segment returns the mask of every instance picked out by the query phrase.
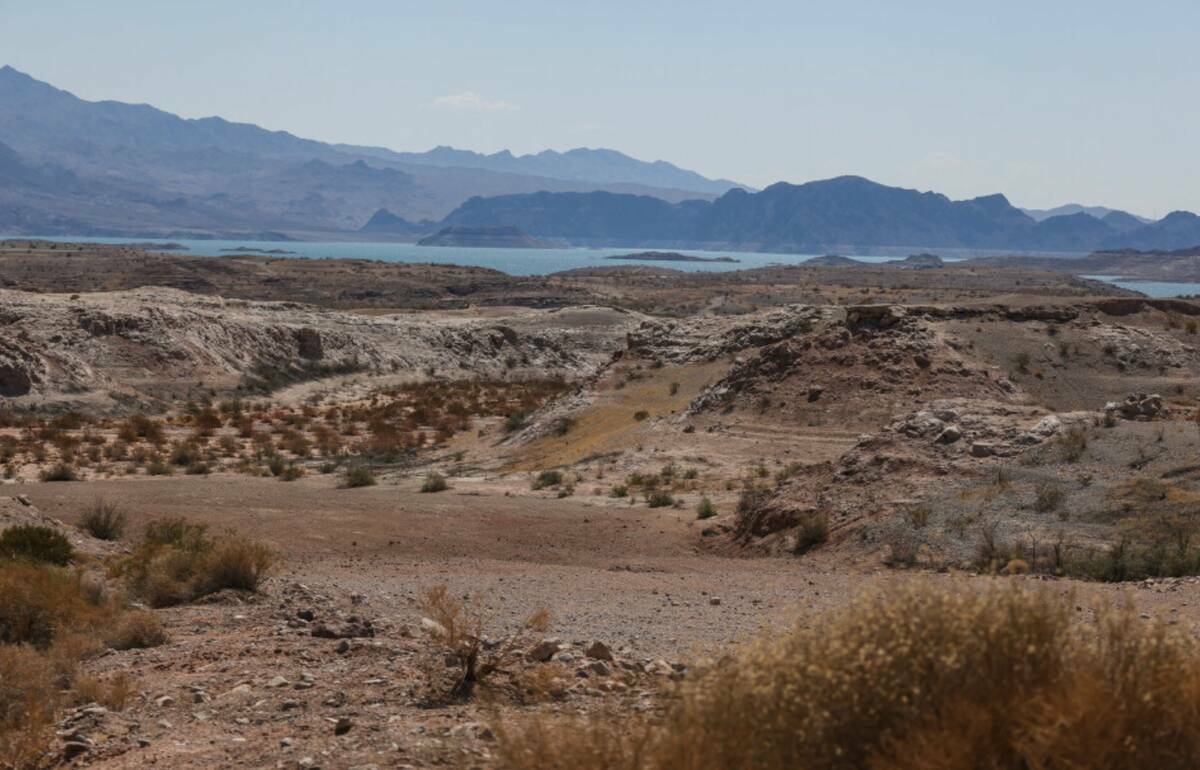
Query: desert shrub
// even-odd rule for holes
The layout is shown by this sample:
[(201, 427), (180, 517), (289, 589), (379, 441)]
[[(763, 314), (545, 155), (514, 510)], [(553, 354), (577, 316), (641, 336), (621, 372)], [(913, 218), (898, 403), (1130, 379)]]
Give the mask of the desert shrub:
[(674, 505), (675, 501), (674, 497), (668, 492), (664, 490), (654, 490), (646, 492), (646, 500), (648, 507), (652, 508), (667, 507)]
[(420, 492), (425, 493), (435, 493), (447, 490), (449, 486), (445, 477), (436, 472), (430, 472), (425, 478), (420, 488)]
[(98, 498), (81, 514), (79, 526), (92, 536), (100, 540), (111, 541), (118, 540), (122, 535), (126, 522), (126, 514), (115, 504)]
[(59, 568), (28, 562), (0, 562), (0, 605), (0, 644), (28, 644), (44, 649), (62, 634), (92, 630), (105, 624), (112, 610), (102, 598), (99, 603), (91, 602), (79, 576)]
[(1064, 462), (1076, 462), (1082, 457), (1088, 446), (1088, 435), (1082, 428), (1074, 428), (1056, 438), (1055, 443)]
[(756, 519), (769, 500), (771, 495), (770, 490), (756, 485), (749, 485), (741, 491), (735, 511), (736, 516), (735, 525), (736, 529), (744, 535), (752, 533)]
[(686, 681), (660, 721), (593, 716), (590, 722), (554, 722), (542, 719), (522, 727), (501, 726), (497, 766), (503, 770), (732, 770), (736, 768), (828, 770), (847, 768), (948, 770), (962, 768), (1070, 770), (1081, 768), (1184, 770), (1200, 755), (1200, 652), (1195, 641), (1172, 629), (1138, 620), (1132, 611), (1103, 610), (1093, 626), (1076, 621), (1072, 597), (1012, 584), (976, 590), (909, 585), (859, 599), (821, 624), (799, 623), (790, 632), (765, 636), (737, 656)]
[(824, 513), (809, 513), (801, 516), (796, 526), (796, 543), (794, 549), (795, 553), (802, 554), (828, 541), (829, 537), (829, 519)]
[(1035, 510), (1042, 513), (1052, 512), (1058, 509), (1062, 503), (1065, 497), (1065, 492), (1061, 487), (1055, 484), (1047, 483), (1043, 483), (1036, 488), (1034, 506)]
[(165, 644), (168, 638), (160, 620), (153, 611), (139, 610), (125, 613), (107, 635), (106, 640), (110, 647), (117, 650), (139, 649), (153, 647)]
[(305, 476), (305, 471), (304, 467), (293, 463), (286, 466), (277, 476), (282, 481), (293, 481)]
[(1028, 369), (1031, 363), (1031, 357), (1029, 353), (1023, 351), (1017, 353), (1012, 356), (1012, 363), (1017, 372), (1019, 372), (1023, 374), (1028, 372)]
[(152, 476), (165, 476), (174, 474), (171, 466), (166, 463), (160, 458), (154, 458), (146, 467), (146, 474)]
[(487, 633), (485, 615), (478, 598), (460, 599), (452, 595), (444, 584), (424, 589), (419, 598), (419, 606), (427, 621), (423, 624), (432, 638), (455, 665), (458, 673), (449, 690), (450, 697), (461, 700), (470, 698), (478, 686), (494, 673), (513, 662), (522, 649), (534, 641), (533, 634), (544, 633), (549, 627), (550, 615), (544, 610), (536, 611), (526, 618), (514, 632), (499, 638)]
[(922, 529), (927, 526), (931, 515), (931, 511), (929, 507), (924, 505), (918, 505), (910, 508), (905, 511), (905, 517), (909, 524), (915, 529)]
[(42, 767), (47, 750), (53, 739), (56, 726), (55, 713), (62, 698), (61, 686), (47, 657), (28, 647), (0, 645), (0, 758), (0, 766), (17, 769)]
[(142, 543), (134, 553), (122, 562), (120, 570), (130, 588), (152, 606), (161, 607), (183, 603), (225, 589), (256, 591), (275, 563), (274, 553), (263, 544), (232, 533), (209, 537), (205, 526), (174, 518), (155, 521), (147, 525)]
[(610, 491), (610, 496), (616, 498), (623, 498), (629, 495), (628, 486), (621, 484), (617, 484), (612, 487)]
[(66, 482), (78, 480), (78, 476), (73, 466), (65, 462), (60, 462), (50, 468), (43, 470), (39, 475), (40, 480), (44, 482)]
[(523, 413), (514, 413), (507, 416), (504, 426), (506, 432), (512, 433), (522, 429), (526, 424), (527, 416)]
[(910, 531), (893, 531), (885, 537), (884, 542), (887, 547), (887, 552), (884, 558), (884, 562), (887, 566), (895, 568), (904, 568), (916, 566), (918, 560), (922, 543), (918, 535)]
[(698, 519), (702, 520), (714, 517), (718, 514), (715, 506), (709, 498), (705, 495), (698, 504), (696, 510)]
[(256, 592), (275, 564), (275, 555), (266, 545), (237, 535), (226, 535), (217, 539), (201, 561), (199, 569), (200, 577), (198, 587), (202, 595), (220, 590), (231, 589)]
[(0, 535), (0, 558), (17, 559), (60, 565), (67, 565), (73, 557), (73, 549), (69, 541), (61, 532), (49, 527), (38, 525), (18, 525), (5, 529)]
[(543, 470), (535, 478), (531, 486), (533, 490), (540, 490), (549, 487), (557, 486), (562, 483), (563, 478), (561, 472), (556, 470)]
[(649, 412), (645, 410), (637, 410), (633, 416), (634, 420), (640, 422), (646, 420), (649, 416)]
[(375, 476), (371, 469), (365, 466), (357, 466), (348, 469), (341, 485), (344, 488), (353, 488), (373, 486), (377, 483)]

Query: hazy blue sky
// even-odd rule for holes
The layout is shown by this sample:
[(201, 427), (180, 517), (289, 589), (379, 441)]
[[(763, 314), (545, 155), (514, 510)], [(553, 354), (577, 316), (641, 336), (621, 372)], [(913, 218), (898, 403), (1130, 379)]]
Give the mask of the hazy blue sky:
[(965, 0), (751, 0), (708, 2), (492, 0), (226, 2), (0, 0), (1, 60), (85, 98), (146, 102), (188, 117), (220, 115), (314, 138), (419, 150), (441, 143), (483, 151), (605, 146), (761, 186), (780, 179), (797, 182), (848, 173), (960, 197), (1002, 191), (1020, 206), (1047, 206), (1070, 201), (1118, 206), (1152, 216), (1177, 208), (1200, 209), (1200, 63), (1196, 60), (1200, 5), (1196, 0), (988, 2), (984, 10)]

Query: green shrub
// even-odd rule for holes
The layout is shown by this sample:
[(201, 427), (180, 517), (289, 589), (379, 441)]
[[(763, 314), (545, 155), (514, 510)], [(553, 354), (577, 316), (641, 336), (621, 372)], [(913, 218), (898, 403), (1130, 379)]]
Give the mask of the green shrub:
[(645, 410), (637, 410), (633, 416), (634, 420), (640, 422), (646, 420), (649, 416), (649, 412)]
[(18, 525), (5, 529), (0, 535), (0, 558), (19, 559), (61, 565), (69, 564), (73, 556), (73, 549), (68, 539), (61, 533), (49, 527), (38, 525)]
[(561, 472), (556, 470), (542, 470), (532, 483), (532, 490), (539, 490), (561, 484), (563, 479)]
[(705, 496), (701, 500), (697, 506), (697, 519), (703, 520), (717, 516), (718, 513), (715, 506), (709, 498)]

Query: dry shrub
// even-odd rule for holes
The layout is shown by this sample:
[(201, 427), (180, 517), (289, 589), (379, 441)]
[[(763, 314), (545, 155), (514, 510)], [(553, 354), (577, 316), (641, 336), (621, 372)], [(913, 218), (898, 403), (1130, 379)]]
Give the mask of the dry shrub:
[(55, 711), (59, 704), (59, 690), (49, 660), (43, 655), (27, 647), (0, 645), (0, 767), (31, 768), (38, 767), (54, 734), (55, 722)]
[(68, 564), (74, 556), (74, 551), (68, 539), (60, 532), (50, 527), (39, 525), (28, 524), (9, 527), (0, 534), (0, 558), (24, 560), (62, 565)]
[(517, 630), (503, 638), (489, 640), (485, 632), (486, 616), (478, 600), (467, 597), (462, 599), (452, 596), (445, 585), (437, 585), (424, 590), (419, 597), (419, 606), (425, 617), (423, 623), (431, 637), (458, 666), (459, 674), (449, 691), (450, 698), (462, 700), (469, 699), (474, 693), (476, 686), (515, 661), (520, 649), (533, 641), (533, 634), (543, 633), (549, 628), (550, 616), (545, 610), (538, 610), (525, 619)]
[(995, 585), (979, 591), (906, 586), (857, 600), (828, 622), (761, 639), (733, 658), (684, 683), (661, 723), (593, 719), (592, 723), (538, 724), (501, 730), (498, 767), (514, 770), (689, 770), (870, 768), (874, 770), (956, 770), (963, 768), (1064, 770), (1081, 768), (1181, 770), (1194, 767), (1200, 749), (1200, 657), (1196, 642), (1163, 626), (1139, 620), (1131, 610), (1102, 610), (1095, 626), (1076, 621), (1071, 598), (1019, 585)]
[(158, 646), (167, 643), (168, 636), (155, 612), (144, 610), (126, 612), (107, 636), (109, 646), (117, 650), (138, 649)]
[(101, 540), (110, 541), (118, 540), (123, 533), (126, 521), (126, 516), (116, 504), (98, 498), (82, 514), (80, 520), (80, 527), (94, 537)]
[(107, 601), (97, 604), (90, 602), (81, 577), (65, 570), (23, 561), (0, 562), (0, 633), (0, 644), (29, 644), (41, 648), (47, 648), (59, 634), (76, 630), (90, 630), (106, 625), (114, 610)]
[(150, 612), (124, 614), (123, 607), (79, 573), (53, 566), (22, 561), (0, 563), (0, 754), (1, 768), (38, 768), (51, 765), (47, 750), (53, 739), (57, 710), (64, 705), (97, 702), (114, 709), (122, 708), (135, 689), (123, 674), (104, 680), (79, 673), (79, 662), (105, 648), (102, 638), (113, 628), (132, 639), (136, 635), (141, 646), (159, 642), (149, 631), (159, 627)]
[(256, 592), (274, 564), (276, 556), (263, 544), (232, 533), (209, 538), (205, 527), (182, 519), (162, 519), (147, 523), (143, 543), (121, 566), (121, 571), (133, 591), (141, 596), (152, 606), (161, 607), (179, 604), (225, 589)]

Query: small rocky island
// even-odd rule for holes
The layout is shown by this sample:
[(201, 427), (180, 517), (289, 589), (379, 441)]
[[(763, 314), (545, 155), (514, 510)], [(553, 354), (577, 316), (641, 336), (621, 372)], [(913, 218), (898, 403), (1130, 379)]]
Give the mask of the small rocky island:
[(433, 235), (420, 239), (417, 245), (424, 246), (439, 246), (537, 249), (553, 247), (513, 226), (482, 226), (478, 227), (458, 226), (449, 226)]
[(693, 262), (716, 263), (740, 263), (740, 260), (726, 256), (711, 258), (682, 254), (675, 252), (647, 251), (633, 254), (608, 256), (604, 259), (615, 260), (628, 260), (666, 262)]

